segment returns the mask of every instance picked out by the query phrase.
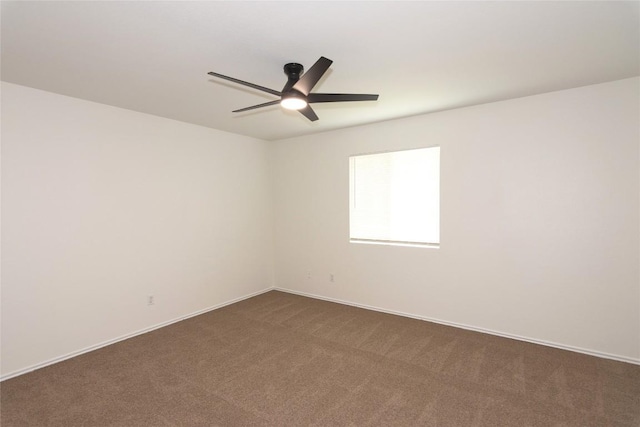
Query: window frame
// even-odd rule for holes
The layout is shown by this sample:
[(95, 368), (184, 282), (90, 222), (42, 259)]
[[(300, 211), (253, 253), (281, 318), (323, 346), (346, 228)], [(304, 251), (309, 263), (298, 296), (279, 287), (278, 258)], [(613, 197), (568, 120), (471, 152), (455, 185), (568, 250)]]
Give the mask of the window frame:
[[(353, 154), (348, 156), (349, 164), (349, 238), (349, 243), (376, 245), (410, 247), (430, 248), (439, 249), (441, 245), (441, 179), (442, 149), (441, 145), (430, 145), (432, 146), (408, 148), (397, 150), (391, 150)], [(437, 194), (438, 200), (438, 217), (437, 221), (438, 235), (438, 242), (433, 242), (373, 239), (364, 238), (358, 237), (352, 237), (352, 232), (353, 211), (355, 192), (354, 188), (355, 184), (354, 170), (354, 166), (353, 162), (355, 158), (364, 156), (396, 153), (428, 149), (434, 148), (438, 148), (438, 190)]]

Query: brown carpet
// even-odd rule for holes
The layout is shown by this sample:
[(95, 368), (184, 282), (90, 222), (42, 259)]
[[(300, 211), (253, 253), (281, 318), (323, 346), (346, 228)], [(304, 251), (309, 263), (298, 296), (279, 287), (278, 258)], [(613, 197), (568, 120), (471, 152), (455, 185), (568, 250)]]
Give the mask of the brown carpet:
[(318, 300), (273, 291), (3, 382), (1, 386), (1, 427), (22, 426), (308, 426), (560, 426), (640, 426), (640, 366), (633, 365)]

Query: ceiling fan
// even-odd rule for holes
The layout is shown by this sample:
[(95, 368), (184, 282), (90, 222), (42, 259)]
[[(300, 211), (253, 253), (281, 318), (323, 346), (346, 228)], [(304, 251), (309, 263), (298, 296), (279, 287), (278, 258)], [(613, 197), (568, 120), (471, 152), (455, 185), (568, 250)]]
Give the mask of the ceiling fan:
[(280, 97), (280, 99), (232, 111), (236, 113), (279, 104), (284, 108), (298, 111), (311, 121), (317, 121), (318, 117), (309, 104), (315, 103), (361, 101), (374, 101), (378, 99), (378, 94), (347, 94), (325, 93), (311, 93), (311, 91), (328, 69), (333, 61), (322, 57), (303, 75), (304, 67), (299, 63), (289, 63), (284, 66), (284, 71), (289, 79), (281, 91), (268, 88), (214, 72), (210, 72), (207, 74), (256, 89)]

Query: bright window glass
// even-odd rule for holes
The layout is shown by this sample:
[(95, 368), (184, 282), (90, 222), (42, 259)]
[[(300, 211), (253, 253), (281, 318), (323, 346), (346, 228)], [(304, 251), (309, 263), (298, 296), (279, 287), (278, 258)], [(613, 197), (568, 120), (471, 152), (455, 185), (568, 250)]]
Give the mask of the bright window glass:
[(350, 238), (352, 242), (438, 246), (440, 242), (440, 147), (426, 148), (385, 153), (350, 156)]

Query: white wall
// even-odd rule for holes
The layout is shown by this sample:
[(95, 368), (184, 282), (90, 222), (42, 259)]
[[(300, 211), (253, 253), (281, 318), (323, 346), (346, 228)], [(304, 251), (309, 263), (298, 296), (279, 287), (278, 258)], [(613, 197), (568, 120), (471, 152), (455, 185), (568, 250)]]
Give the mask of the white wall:
[[(640, 361), (639, 194), (640, 86), (638, 77), (614, 82), (280, 141), (275, 148), (276, 285), (290, 290), (415, 315), (633, 361)], [(441, 249), (350, 244), (348, 238), (348, 155), (422, 147), (441, 145)], [(335, 282), (329, 282), (329, 274), (335, 274)]]
[[(2, 83), (2, 374), (6, 377), (12, 373), (273, 286), (273, 227), (269, 143), (249, 138), (14, 85)], [(147, 306), (147, 295), (155, 295), (155, 306)]]
[[(640, 135), (639, 78), (603, 84), (270, 143), (2, 82), (2, 204), (1, 371), (2, 377), (274, 286), (272, 254), (276, 249), (277, 287), (564, 346), (640, 362)], [(420, 147), (442, 146), (442, 247), (437, 249), (361, 245), (348, 243), (348, 155)], [(145, 305), (150, 293), (157, 299), (154, 307)]]

